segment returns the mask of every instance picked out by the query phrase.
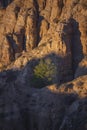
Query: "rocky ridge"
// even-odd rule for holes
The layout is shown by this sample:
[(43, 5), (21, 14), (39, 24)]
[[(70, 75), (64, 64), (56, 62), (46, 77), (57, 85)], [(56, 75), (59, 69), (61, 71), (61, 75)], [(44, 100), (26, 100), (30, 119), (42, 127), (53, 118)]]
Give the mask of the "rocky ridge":
[(25, 71), (23, 70), (19, 72), (17, 71), (9, 70), (11, 71), (2, 72), (0, 75), (0, 108), (1, 106), (0, 113), (0, 128), (6, 130), (13, 130), (11, 129), (20, 130), (46, 130), (44, 129), (51, 130), (49, 129), (56, 130), (80, 130), (82, 129), (87, 130), (87, 76), (83, 76), (76, 79), (70, 82), (60, 85), (60, 86), (56, 84), (45, 87), (41, 89), (33, 88), (29, 87), (26, 82)]
[[(42, 1), (39, 0), (35, 1), (29, 1), (31, 0), (25, 1), (15, 0), (5, 9), (0, 10), (1, 14), (0, 35), (1, 39), (0, 46), (1, 49), (0, 54), (0, 67), (2, 71), (4, 67), (5, 68), (8, 68), (9, 64), (14, 64), (18, 67), (17, 61), (19, 60), (18, 64), (19, 63), (21, 58), (23, 62), (23, 59), (20, 57), (25, 53), (23, 52), (27, 53), (33, 57), (33, 52), (36, 56), (37, 54), (37, 50), (41, 49), (38, 53), (39, 57), (41, 55), (41, 51), (44, 55), (45, 56), (49, 54), (47, 53), (55, 53), (59, 56), (64, 58), (61, 58), (66, 60), (64, 62), (68, 64), (68, 66), (64, 65), (63, 69), (65, 71), (66, 77), (70, 72), (73, 76), (81, 60), (85, 57), (87, 52), (86, 49), (86, 6), (85, 1), (77, 0), (70, 0), (63, 1), (65, 0), (59, 1), (61, 0), (49, 1), (50, 0)], [(27, 61), (22, 63), (19, 67), (20, 68), (21, 66), (25, 66)], [(61, 65), (63, 66), (62, 62)], [(3, 14), (4, 11), (4, 16)], [(44, 50), (45, 47), (45, 52)]]
[[(16, 0), (10, 1), (8, 0), (5, 4), (5, 8), (2, 2), (2, 7), (0, 10), (0, 72), (0, 116), (0, 128), (4, 130), (59, 130), (87, 130), (87, 82), (86, 83), (87, 75), (87, 42), (86, 38), (87, 32), (87, 4), (87, 0)], [(57, 68), (57, 72), (56, 79), (53, 85), (47, 86), (41, 89), (37, 89), (33, 86), (30, 83), (34, 66), (39, 63), (41, 59), (51, 59)]]

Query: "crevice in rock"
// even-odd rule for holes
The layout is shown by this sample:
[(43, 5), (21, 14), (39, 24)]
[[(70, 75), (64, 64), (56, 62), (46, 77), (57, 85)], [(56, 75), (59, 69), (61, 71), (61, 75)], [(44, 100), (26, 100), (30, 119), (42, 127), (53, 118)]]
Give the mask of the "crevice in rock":
[(72, 42), (71, 48), (72, 54), (72, 64), (74, 75), (76, 70), (78, 66), (78, 65), (83, 58), (83, 49), (82, 44), (80, 39), (81, 37), (81, 33), (79, 29), (79, 24), (76, 20), (72, 18), (71, 20), (72, 24), (73, 31)]
[(20, 11), (20, 7), (16, 6), (18, 7), (15, 7), (14, 12), (15, 12), (16, 20), (18, 18), (18, 14)]

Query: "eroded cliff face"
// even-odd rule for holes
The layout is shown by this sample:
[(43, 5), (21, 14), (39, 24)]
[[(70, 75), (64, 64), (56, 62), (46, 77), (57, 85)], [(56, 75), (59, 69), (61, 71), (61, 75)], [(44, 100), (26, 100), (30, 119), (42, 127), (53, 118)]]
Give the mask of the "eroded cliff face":
[[(13, 60), (15, 61), (18, 56), (24, 51), (29, 52), (27, 53), (32, 53), (32, 49), (36, 48), (36, 47), (44, 45), (46, 51), (44, 52), (44, 56), (48, 54), (49, 53), (54, 52), (61, 57), (66, 57), (66, 61), (69, 66), (71, 72), (72, 70), (75, 73), (77, 67), (79, 63), (82, 59), (87, 53), (86, 38), (86, 14), (87, 16), (86, 9), (86, 1), (76, 0), (54, 0), (56, 1), (50, 0), (34, 0), (36, 1), (26, 0), (22, 1), (18, 0), (14, 0), (13, 2), (8, 5), (6, 9), (4, 9), (0, 10), (1, 21), (0, 24), (0, 49), (1, 47), (0, 54), (1, 58), (0, 59), (0, 63), (3, 65), (1, 66), (10, 64)], [(42, 53), (43, 52), (43, 48), (41, 48)], [(5, 59), (2, 57), (6, 57)], [(35, 50), (34, 53), (36, 53)], [(4, 48), (6, 49), (1, 49)]]
[[(87, 76), (81, 76), (83, 75), (87, 75), (87, 4), (87, 0), (21, 0), (5, 1), (5, 6), (1, 3), (3, 8), (0, 9), (0, 72), (0, 90), (0, 129), (7, 130), (62, 130), (87, 130)], [(32, 77), (34, 71), (34, 67), (38, 64), (40, 60), (49, 60), (49, 58), (56, 67), (56, 73), (55, 78), (52, 85), (39, 89), (35, 88), (31, 83)], [(72, 81), (70, 81), (75, 78), (78, 78)], [(71, 82), (65, 83), (67, 81)]]
[[(13, 130), (11, 129), (18, 130), (83, 130), (87, 130), (87, 76), (83, 76), (78, 78), (73, 81), (60, 85), (60, 86), (56, 84), (45, 87), (41, 89), (33, 88), (27, 85), (26, 80), (25, 74), (28, 71), (22, 70), (21, 72), (17, 71), (9, 70), (11, 71), (6, 71), (2, 73), (0, 73), (0, 120), (0, 129), (7, 130)], [(27, 66), (27, 70), (29, 69), (29, 66)]]

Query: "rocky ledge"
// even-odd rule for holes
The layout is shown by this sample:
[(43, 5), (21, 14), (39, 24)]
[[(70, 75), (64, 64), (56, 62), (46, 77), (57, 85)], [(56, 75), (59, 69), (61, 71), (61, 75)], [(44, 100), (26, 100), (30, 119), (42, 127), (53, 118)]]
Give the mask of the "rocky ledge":
[[(87, 130), (87, 81), (87, 4), (87, 0), (6, 0), (1, 0), (0, 3), (0, 129), (3, 130), (83, 130)], [(51, 83), (46, 85), (42, 88), (35, 81), (35, 79), (32, 79), (35, 69), (38, 65), (43, 63), (44, 60), (46, 64), (43, 64), (48, 71), (46, 76), (50, 81), (49, 75), (53, 71), (49, 71), (50, 67), (55, 66), (57, 72), (50, 78), (54, 77)], [(39, 67), (40, 76), (44, 77), (43, 76), (41, 70), (43, 68)], [(41, 86), (43, 83), (41, 79)], [(45, 76), (45, 81), (47, 81), (46, 78)]]
[(24, 78), (24, 75), (20, 75), (24, 72), (12, 71), (7, 71), (0, 74), (0, 129), (7, 130), (57, 130), (87, 130), (87, 76), (83, 76), (76, 79), (70, 82), (62, 84), (60, 86), (56, 84), (45, 87), (41, 89), (33, 88), (29, 87), (26, 82), (26, 78)]

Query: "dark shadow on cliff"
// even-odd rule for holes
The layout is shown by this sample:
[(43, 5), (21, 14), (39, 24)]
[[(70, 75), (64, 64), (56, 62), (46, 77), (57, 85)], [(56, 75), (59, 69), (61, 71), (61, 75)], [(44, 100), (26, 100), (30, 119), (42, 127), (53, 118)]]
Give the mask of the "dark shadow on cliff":
[[(0, 73), (0, 124), (0, 129), (7, 130), (43, 130), (54, 130), (82, 130), (83, 127), (86, 130), (85, 125), (87, 122), (87, 107), (85, 107), (87, 103), (87, 99), (82, 98), (84, 99), (79, 98), (79, 95), (74, 91), (72, 91), (74, 85), (73, 83), (65, 84), (59, 87), (59, 84), (64, 82), (66, 75), (62, 77), (61, 72), (61, 66), (63, 69), (63, 66), (65, 62), (66, 57), (62, 57), (55, 54), (56, 53), (52, 53), (42, 58), (30, 60), (24, 67), (19, 70), (13, 70), (15, 69), (5, 71)], [(49, 87), (45, 87), (45, 86), (41, 89), (33, 87), (35, 86), (30, 86), (31, 84), (30, 82), (33, 75), (33, 69), (39, 62), (41, 60), (49, 59), (49, 57), (52, 61), (52, 63), (57, 63), (58, 71), (58, 75), (62, 78), (59, 78), (59, 82), (52, 82), (55, 83), (59, 83), (56, 85), (51, 85), (55, 87), (52, 89)], [(70, 107), (73, 103), (75, 103), (75, 111), (73, 106), (71, 110)], [(80, 106), (79, 108), (77, 102), (79, 102)], [(67, 73), (70, 77), (71, 73)], [(60, 79), (64, 81), (60, 82)], [(61, 91), (59, 91), (60, 87), (61, 87)], [(68, 123), (72, 122), (71, 123), (71, 124)]]
[(5, 8), (14, 0), (0, 0), (0, 8)]
[[(34, 81), (35, 81), (35, 86), (40, 83), (39, 82), (37, 82), (38, 80), (36, 80), (36, 81), (32, 79), (34, 78), (34, 71), (36, 66), (38, 67), (38, 70), (37, 71), (39, 71), (40, 76), (43, 76), (43, 73), (46, 73), (46, 72), (41, 72), (41, 71), (46, 71), (47, 70), (47, 74), (49, 75), (50, 71), (53, 69), (54, 72), (56, 67), (55, 78), (52, 80), (52, 82), (50, 82), (52, 84), (52, 83), (54, 84), (54, 83), (62, 84), (62, 83), (67, 82), (73, 80), (73, 70), (72, 70), (72, 65), (71, 64), (68, 64), (68, 60), (67, 60), (68, 59), (68, 56), (63, 57), (58, 55), (54, 53), (51, 53), (47, 55), (42, 58), (38, 58), (38, 59), (33, 59), (27, 63), (27, 65), (24, 67), (24, 70), (27, 70), (26, 78), (25, 79), (26, 79), (26, 83), (29, 84), (31, 83), (31, 85), (30, 86), (32, 86), (32, 80), (33, 80), (33, 83), (34, 83)], [(42, 83), (43, 80), (40, 81)], [(45, 84), (45, 86), (49, 84)], [(45, 62), (46, 64), (42, 63)], [(52, 78), (53, 76), (51, 75), (52, 77), (49, 78)], [(48, 78), (45, 81), (47, 81)], [(48, 62), (47, 64), (46, 62)], [(48, 64), (50, 64), (48, 65)], [(43, 66), (45, 66), (43, 67)], [(51, 68), (53, 68), (51, 69)], [(33, 85), (34, 86), (34, 84)], [(70, 63), (70, 62), (69, 62)], [(49, 68), (48, 68), (49, 67)], [(48, 69), (47, 68), (48, 68)], [(50, 69), (51, 69), (51, 70)], [(37, 82), (37, 83), (36, 83)], [(44, 86), (44, 85), (43, 86)]]
[(38, 39), (37, 43), (39, 43), (41, 40), (40, 32), (41, 24), (42, 20), (44, 20), (44, 17), (43, 16), (39, 16), (38, 23)]
[[(26, 87), (23, 88), (28, 90), (26, 91), (30, 94), (26, 93), (25, 97), (23, 91), (20, 85), (20, 84), (16, 86), (14, 86), (14, 92), (14, 93), (19, 94), (20, 94), (19, 91), (20, 89), (22, 91), (21, 95), (18, 96), (20, 97), (15, 97), (14, 96), (13, 91), (11, 94), (13, 99), (13, 96), (14, 98), (14, 99), (13, 103), (14, 103), (14, 106), (12, 106), (13, 104), (12, 104), (5, 102), (2, 103), (6, 105), (2, 105), (2, 107), (0, 103), (2, 110), (0, 108), (0, 114), (1, 114), (0, 119), (0, 129), (7, 130), (42, 130), (43, 127), (43, 130), (59, 130), (59, 128), (61, 125), (63, 121), (64, 117), (66, 113), (66, 109), (68, 109), (69, 105), (70, 105), (78, 98), (72, 93), (73, 94), (55, 93), (51, 92), (50, 90), (46, 88), (42, 90), (40, 88), (37, 93), (34, 88), (31, 94), (30, 91), (30, 89)], [(8, 100), (8, 97), (5, 97), (8, 95), (4, 95), (4, 100)], [(13, 86), (10, 86), (9, 84), (9, 93), (10, 95), (10, 91)], [(32, 94), (36, 93), (34, 94), (36, 94), (35, 98), (33, 98)], [(6, 94), (6, 92), (4, 93), (5, 89), (6, 88), (2, 88), (4, 89), (3, 94), (5, 94)], [(11, 109), (10, 110), (9, 105), (10, 107), (11, 105), (13, 109)], [(41, 99), (39, 100), (38, 101), (38, 96)], [(6, 112), (4, 110), (5, 108)], [(55, 116), (55, 118), (52, 117)], [(38, 104), (38, 109), (37, 107)], [(24, 105), (24, 109), (23, 107)], [(8, 110), (9, 108), (9, 112)], [(53, 111), (54, 110), (56, 111)], [(2, 115), (1, 113), (2, 112)]]
[[(17, 78), (12, 80), (12, 79), (9, 78), (9, 80), (5, 82), (7, 83), (2, 82), (3, 85), (1, 87), (1, 82), (0, 83), (0, 91), (2, 87), (2, 94), (0, 94), (0, 129), (7, 130), (78, 130), (76, 129), (81, 130), (83, 129), (86, 130), (87, 116), (87, 98), (79, 98), (79, 95), (75, 92), (73, 90), (73, 83), (65, 84), (61, 86), (58, 85), (52, 85), (54, 86), (54, 90), (49, 87), (45, 87), (41, 89), (30, 88), (30, 87), (25, 85), (21, 83), (23, 79), (20, 79), (18, 83), (17, 80), (16, 82)], [(6, 78), (5, 76), (5, 72), (3, 73), (2, 74), (4, 77), (2, 79), (8, 78), (8, 75), (13, 76), (14, 71), (11, 70), (6, 72)], [(18, 73), (18, 72), (15, 71), (16, 76), (20, 76)], [(59, 88), (61, 87), (61, 91), (59, 91)], [(11, 95), (10, 99), (11, 98), (10, 100), (9, 99), (10, 93)], [(1, 74), (0, 75), (0, 82), (1, 80)], [(13, 101), (11, 103), (10, 101), (11, 99)], [(23, 74), (23, 72), (19, 73), (22, 74)], [(29, 67), (29, 62), (28, 65)], [(74, 105), (71, 104), (76, 104)], [(12, 85), (11, 83), (12, 81)], [(26, 89), (26, 93), (25, 91)], [(2, 104), (3, 102), (3, 106)], [(14, 107), (13, 105), (14, 103)]]
[(75, 75), (75, 72), (79, 64), (83, 58), (84, 57), (83, 53), (83, 49), (81, 41), (81, 33), (79, 29), (79, 23), (74, 19), (72, 18), (70, 19), (71, 21), (73, 32), (73, 34), (71, 43), (72, 57), (72, 65), (74, 73)]
[(78, 67), (78, 69), (77, 69), (75, 74), (75, 78), (85, 75), (87, 75), (87, 67), (83, 66), (84, 67)]
[[(73, 75), (72, 64), (68, 63), (68, 56), (63, 57), (58, 55), (53, 52), (54, 53), (51, 53), (47, 55), (42, 58), (33, 59), (28, 62), (22, 69), (18, 70), (15, 71), (15, 69), (2, 72), (0, 75), (2, 74), (6, 74), (7, 80), (8, 82), (12, 82), (12, 79), (16, 79), (19, 74), (20, 79), (22, 76), (24, 72), (25, 74), (25, 75), (24, 79), (26, 83), (26, 85), (28, 85), (32, 87), (32, 86), (34, 87), (39, 85), (38, 89), (40, 87), (40, 83), (44, 88), (44, 86), (57, 83), (60, 84), (73, 80)], [(36, 74), (37, 78), (35, 77), (34, 72), (36, 65), (38, 68), (38, 69), (36, 73), (37, 75), (39, 70), (39, 76), (42, 77), (46, 77), (44, 78), (38, 78), (38, 74), (37, 76)], [(48, 81), (52, 81), (53, 82), (48, 82)], [(41, 64), (40, 66), (38, 65)], [(17, 72), (17, 76), (16, 74)], [(15, 77), (16, 75), (17, 77)], [(41, 82), (38, 82), (39, 81)]]
[[(75, 130), (81, 130), (80, 127), (82, 128), (82, 127), (86, 130), (84, 127), (86, 120), (85, 121), (87, 110), (86, 112), (79, 110), (74, 113), (69, 113), (69, 121), (73, 120), (73, 124), (72, 128), (67, 124), (67, 120), (65, 120), (65, 117), (68, 117), (67, 112), (70, 106), (77, 100), (78, 100), (78, 96), (79, 95), (74, 92), (72, 93), (68, 93), (68, 89), (73, 89), (73, 84), (67, 85), (65, 89), (63, 89), (64, 93), (59, 91), (58, 93), (58, 90), (60, 86), (59, 85), (66, 82), (71, 81), (73, 78), (72, 65), (68, 66), (67, 59), (69, 57), (62, 57), (58, 55), (53, 52), (53, 53), (47, 55), (42, 58), (35, 58), (31, 60), (22, 68), (18, 70), (17, 69), (13, 69), (1, 72), (0, 75), (0, 103), (1, 109), (0, 114), (1, 112), (0, 121), (1, 122), (0, 127), (1, 129), (12, 130), (12, 129), (17, 130), (42, 130), (43, 127), (43, 130), (68, 130), (66, 129)], [(46, 59), (51, 59), (52, 63), (57, 67), (57, 71), (56, 80), (53, 81), (52, 84), (46, 84), (44, 85), (49, 85), (58, 84), (56, 87), (57, 90), (52, 90), (44, 86), (41, 89), (38, 83), (32, 81), (33, 74), (35, 66), (39, 65), (40, 60), (48, 60)], [(65, 121), (64, 125), (63, 123), (64, 119)], [(62, 127), (61, 129), (61, 125), (62, 123)], [(83, 124), (80, 123), (83, 122)], [(6, 114), (5, 112), (6, 109)], [(75, 117), (73, 116), (76, 115)]]
[[(69, 81), (73, 79), (72, 70), (68, 70), (69, 68), (65, 62), (67, 59), (67, 57), (62, 57), (53, 53), (51, 53), (42, 58), (37, 59), (33, 59), (28, 62), (26, 66), (25, 66), (20, 70), (10, 70), (0, 73), (0, 79), (2, 79), (2, 83), (5, 83), (5, 86), (8, 85), (9, 88), (8, 91), (11, 91), (13, 97), (15, 102), (18, 106), (18, 112), (20, 116), (19, 118), (18, 116), (18, 120), (14, 118), (12, 122), (10, 121), (11, 126), (10, 124), (9, 126), (9, 121), (6, 122), (4, 126), (4, 120), (3, 123), (0, 127), (2, 128), (7, 127), (11, 130), (11, 128), (14, 128), (14, 130), (38, 130), (43, 128), (43, 130), (58, 130), (63, 120), (67, 106), (71, 104), (77, 97), (77, 96), (74, 97), (72, 93), (70, 97), (70, 95), (62, 93), (55, 93), (51, 92), (47, 87), (46, 91), (45, 88), (46, 85), (51, 85), (51, 83), (49, 83), (43, 84), (42, 79), (41, 82), (36, 82), (32, 81), (34, 67), (38, 65), (41, 59), (42, 60), (49, 60), (49, 59), (54, 63), (57, 68), (56, 80), (53, 81), (52, 84), (58, 84), (58, 86), (56, 86), (58, 89), (59, 84)], [(43, 109), (44, 108), (46, 112), (46, 109), (49, 109), (47, 113), (50, 113), (45, 117), (44, 117), (41, 115), (39, 115), (42, 110), (43, 115), (44, 114)], [(35, 99), (32, 98), (32, 94), (36, 93), (39, 92)], [(38, 108), (38, 113), (35, 113), (36, 110), (37, 112), (37, 108), (36, 104), (40, 105), (40, 111)], [(40, 96), (40, 101), (36, 101), (38, 96)], [(52, 116), (56, 115), (56, 120), (53, 119)], [(56, 109), (52, 114), (51, 110), (55, 109), (56, 107)], [(40, 83), (44, 88), (41, 89), (40, 85)], [(14, 91), (13, 92), (9, 89), (13, 88)], [(66, 71), (65, 73), (63, 70), (63, 66)], [(59, 104), (55, 104), (58, 103), (58, 99), (61, 103)], [(16, 113), (14, 108), (13, 114)], [(60, 105), (60, 108), (58, 112), (57, 109), (58, 108), (59, 108)], [(42, 101), (41, 102), (41, 97), (43, 97)], [(67, 87), (73, 87), (71, 86), (73, 85), (69, 86)], [(3, 93), (3, 88), (2, 90), (2, 95)], [(14, 97), (14, 92), (16, 96)], [(50, 95), (52, 97), (49, 99)], [(45, 109), (45, 105), (46, 103), (46, 107)], [(10, 116), (10, 112), (8, 115)], [(57, 121), (57, 117), (58, 115), (58, 119)], [(7, 96), (6, 101), (8, 98)], [(22, 128), (19, 127), (22, 126)], [(60, 115), (58, 114), (61, 113)], [(40, 124), (41, 126), (38, 125)], [(5, 87), (4, 88), (5, 91)], [(64, 100), (63, 98), (64, 96)], [(45, 100), (45, 104), (44, 102)], [(43, 125), (44, 123), (44, 127)]]

